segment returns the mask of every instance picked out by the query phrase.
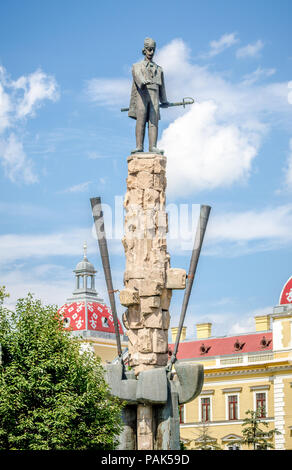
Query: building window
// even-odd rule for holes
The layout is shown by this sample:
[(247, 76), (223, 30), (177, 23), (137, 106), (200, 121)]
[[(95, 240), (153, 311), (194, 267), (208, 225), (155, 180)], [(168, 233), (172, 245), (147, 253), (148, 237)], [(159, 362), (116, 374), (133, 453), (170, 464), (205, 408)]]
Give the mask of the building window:
[(238, 418), (238, 396), (236, 395), (229, 395), (228, 398), (228, 419), (231, 420), (237, 420)]
[(258, 393), (256, 393), (256, 411), (260, 412), (259, 413), (259, 417), (261, 418), (265, 418), (266, 416), (266, 393), (262, 392)]
[(108, 328), (109, 326), (108, 319), (106, 317), (102, 317), (102, 326)]
[(63, 319), (63, 324), (64, 328), (69, 328), (70, 324), (70, 318), (67, 317)]
[(210, 397), (204, 397), (206, 398), (201, 398), (201, 421), (203, 422), (207, 422), (211, 420), (210, 411)]
[(227, 446), (227, 450), (232, 450), (230, 451), (236, 450), (240, 450), (240, 445), (238, 444), (230, 444)]
[(182, 406), (179, 406), (179, 417), (180, 423), (184, 423), (184, 405), (180, 405)]

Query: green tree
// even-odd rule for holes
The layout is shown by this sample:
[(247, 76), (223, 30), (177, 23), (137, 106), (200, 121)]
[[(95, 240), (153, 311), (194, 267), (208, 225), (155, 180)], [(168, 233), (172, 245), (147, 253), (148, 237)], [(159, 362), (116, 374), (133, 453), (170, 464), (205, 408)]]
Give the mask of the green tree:
[(202, 422), (202, 427), (201, 425), (198, 429), (199, 433), (199, 437), (196, 441), (196, 449), (201, 450), (221, 450), (221, 448), (219, 444), (217, 444), (217, 442), (216, 438), (211, 437), (209, 433), (209, 427), (207, 423), (206, 422)]
[(246, 414), (248, 417), (244, 419), (242, 426), (243, 427), (242, 434), (243, 437), (241, 441), (242, 444), (246, 444), (248, 447), (252, 446), (254, 450), (265, 450), (269, 448), (274, 448), (274, 446), (269, 440), (276, 434), (281, 434), (277, 429), (269, 430), (263, 430), (262, 427), (263, 426), (268, 429), (269, 423), (261, 419), (262, 411), (259, 407), (256, 411), (251, 410), (247, 410)]
[(198, 432), (194, 433), (192, 432), (191, 434), (199, 436), (195, 439), (186, 439), (184, 440), (186, 445), (188, 445), (192, 443), (196, 446), (192, 449), (197, 450), (222, 450), (221, 446), (217, 443), (217, 439), (211, 436), (210, 436), (208, 424), (206, 422), (202, 422), (202, 425), (197, 428)]
[(52, 306), (44, 306), (30, 294), (24, 299), (18, 300), (14, 313), (9, 311), (3, 306), (6, 295), (4, 288), (0, 288), (0, 342), (2, 349), (2, 361), (0, 367), (0, 450), (80, 450), (113, 449), (117, 446), (117, 437), (122, 428), (120, 416), (121, 406), (117, 400), (110, 396), (107, 384), (104, 379), (104, 371), (98, 358), (88, 352), (81, 353), (79, 340), (73, 338), (63, 327), (62, 321), (57, 312), (57, 308)]

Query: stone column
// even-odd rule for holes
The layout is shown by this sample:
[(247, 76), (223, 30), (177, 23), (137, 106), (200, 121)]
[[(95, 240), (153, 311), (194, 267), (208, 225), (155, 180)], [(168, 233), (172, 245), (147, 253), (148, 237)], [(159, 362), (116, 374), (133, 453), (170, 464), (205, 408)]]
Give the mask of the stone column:
[(133, 367), (137, 376), (142, 370), (165, 366), (168, 360), (168, 331), (170, 319), (169, 309), (173, 288), (185, 289), (186, 273), (183, 269), (170, 269), (170, 257), (167, 251), (166, 236), (168, 229), (167, 213), (165, 209), (166, 169), (166, 157), (158, 154), (137, 153), (128, 157), (128, 167), (127, 190), (124, 202), (125, 212), (125, 218), (123, 243), (126, 260), (126, 267), (124, 277), (125, 288), (120, 293), (120, 301), (127, 309), (123, 316), (123, 322), (129, 338), (129, 365)]
[(142, 450), (153, 450), (153, 407), (150, 405), (146, 405), (142, 404), (137, 406), (137, 449)]

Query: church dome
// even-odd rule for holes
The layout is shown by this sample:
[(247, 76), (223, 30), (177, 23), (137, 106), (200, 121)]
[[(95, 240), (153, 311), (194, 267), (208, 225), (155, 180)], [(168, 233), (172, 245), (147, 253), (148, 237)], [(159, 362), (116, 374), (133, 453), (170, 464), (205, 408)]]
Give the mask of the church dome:
[[(95, 276), (96, 270), (92, 263), (88, 262), (86, 251), (88, 247), (84, 243), (84, 257), (76, 266), (75, 271), (75, 277), (76, 287), (72, 295), (63, 306), (58, 309), (58, 313), (60, 314), (63, 321), (64, 327), (76, 335), (81, 335), (85, 337), (98, 336), (109, 338), (115, 337), (115, 330), (112, 311), (99, 296), (95, 288)], [(122, 326), (118, 319), (118, 327), (120, 335), (124, 334)]]
[(88, 261), (87, 257), (84, 257), (83, 260), (82, 260), (77, 264), (75, 269), (74, 272), (87, 272), (96, 273), (96, 271), (93, 265), (93, 264)]

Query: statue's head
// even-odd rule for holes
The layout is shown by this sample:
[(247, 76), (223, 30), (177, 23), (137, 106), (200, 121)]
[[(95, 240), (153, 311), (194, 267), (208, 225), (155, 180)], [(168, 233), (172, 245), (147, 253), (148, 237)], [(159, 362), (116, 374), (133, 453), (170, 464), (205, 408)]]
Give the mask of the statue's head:
[(148, 58), (146, 59), (152, 60), (152, 58), (154, 55), (156, 47), (156, 42), (151, 38), (146, 37), (144, 41), (144, 47), (142, 51), (142, 53)]

